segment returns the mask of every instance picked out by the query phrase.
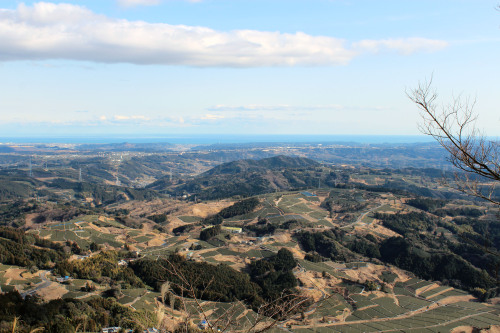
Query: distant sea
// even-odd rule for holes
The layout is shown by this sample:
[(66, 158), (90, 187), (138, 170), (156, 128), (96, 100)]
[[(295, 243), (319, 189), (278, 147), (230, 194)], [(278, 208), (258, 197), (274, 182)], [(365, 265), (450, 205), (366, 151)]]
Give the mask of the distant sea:
[(207, 144), (251, 143), (342, 143), (382, 144), (413, 143), (425, 143), (434, 141), (431, 137), (420, 135), (413, 136), (391, 135), (232, 135), (201, 134), (197, 135), (185, 135), (131, 136), (88, 136), (84, 137), (70, 136), (57, 136), (51, 137), (47, 136), (33, 137), (0, 137), (0, 143), (70, 143), (68, 144), (98, 143), (102, 144), (111, 143), (157, 143), (190, 144), (200, 145)]

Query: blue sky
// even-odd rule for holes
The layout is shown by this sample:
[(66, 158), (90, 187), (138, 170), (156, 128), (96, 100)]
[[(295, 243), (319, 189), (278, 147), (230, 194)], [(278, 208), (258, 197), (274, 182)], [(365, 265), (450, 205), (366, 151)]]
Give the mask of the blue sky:
[(0, 6), (0, 130), (3, 136), (66, 136), (206, 134), (249, 134), (418, 135), (419, 114), (404, 93), (432, 75), (435, 87), (445, 103), (460, 94), (477, 98), (478, 126), (491, 136), (500, 134), (499, 90), (500, 11), (496, 10), (497, 1), (459, 0), (447, 1), (297, 0), (205, 0), (193, 1), (171, 0), (88, 0), (59, 2), (19, 1), (1, 1)]

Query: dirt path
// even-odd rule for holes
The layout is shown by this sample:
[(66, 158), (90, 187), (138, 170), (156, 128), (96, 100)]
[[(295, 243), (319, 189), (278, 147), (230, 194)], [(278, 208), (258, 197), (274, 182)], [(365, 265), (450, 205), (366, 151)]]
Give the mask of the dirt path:
[(341, 229), (345, 228), (352, 227), (356, 224), (360, 223), (364, 217), (373, 211), (383, 206), (384, 204), (385, 203), (381, 203), (381, 204), (375, 207), (371, 208), (367, 211), (359, 216), (354, 222), (348, 224), (348, 225), (341, 227)]
[(50, 286), (52, 282), (47, 279), (47, 274), (51, 272), (49, 271), (43, 271), (40, 275), (42, 282), (37, 285), (36, 286), (35, 288), (22, 292), (21, 295), (24, 299), (27, 295), (31, 295), (36, 293), (40, 290), (46, 288)]
[(132, 307), (134, 306), (132, 305), (136, 303), (136, 302), (150, 292), (146, 291), (145, 293), (137, 297), (131, 302), (124, 304), (129, 306)]
[(447, 289), (445, 289), (427, 298), (428, 299), (432, 301), (432, 297), (433, 298), (442, 294), (451, 290), (453, 290), (453, 288), (451, 287)]
[(283, 195), (281, 195), (275, 202), (275, 206), (278, 206), (283, 197)]
[[(284, 216), (285, 213), (284, 212), (276, 203), (274, 208), (276, 208), (280, 214), (280, 216)], [(266, 199), (265, 199), (267, 203), (271, 206), (273, 205)], [(273, 203), (274, 205), (274, 200)]]

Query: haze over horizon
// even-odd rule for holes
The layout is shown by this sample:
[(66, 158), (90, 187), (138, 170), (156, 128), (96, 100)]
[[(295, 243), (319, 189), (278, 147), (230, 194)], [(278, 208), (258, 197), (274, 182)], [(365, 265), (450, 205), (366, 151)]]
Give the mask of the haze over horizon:
[(3, 137), (74, 137), (125, 136), (220, 135), (418, 135), (419, 113), (404, 93), (432, 75), (435, 87), (445, 103), (461, 93), (477, 99), (478, 126), (488, 135), (500, 134), (500, 119), (497, 108), (499, 83), (493, 73), (499, 69), (500, 14), (495, 9), (498, 1), (378, 1), (311, 1), (211, 0), (186, 1), (178, 0), (141, 0), (77, 1), (4, 1), (0, 6), (0, 126)]

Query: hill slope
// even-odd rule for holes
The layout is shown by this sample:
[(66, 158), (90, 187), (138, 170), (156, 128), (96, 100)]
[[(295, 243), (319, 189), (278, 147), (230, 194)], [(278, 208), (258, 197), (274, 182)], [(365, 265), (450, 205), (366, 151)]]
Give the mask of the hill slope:
[(313, 172), (321, 165), (317, 162), (303, 157), (276, 156), (259, 160), (240, 160), (222, 164), (203, 173), (193, 179), (174, 187), (165, 188), (164, 186), (170, 183), (164, 180), (160, 180), (150, 185), (149, 188), (160, 190), (166, 190), (173, 194), (196, 193), (199, 199), (214, 199), (235, 196), (235, 195), (248, 196), (271, 192), (278, 190), (289, 190), (295, 188), (313, 186), (317, 181)]
[(230, 174), (232, 175), (247, 172), (265, 172), (269, 170), (276, 170), (288, 168), (297, 168), (314, 167), (319, 166), (319, 163), (308, 158), (279, 155), (273, 157), (256, 160), (248, 159), (235, 161), (222, 164), (211, 169), (200, 175), (203, 176), (213, 176)]

